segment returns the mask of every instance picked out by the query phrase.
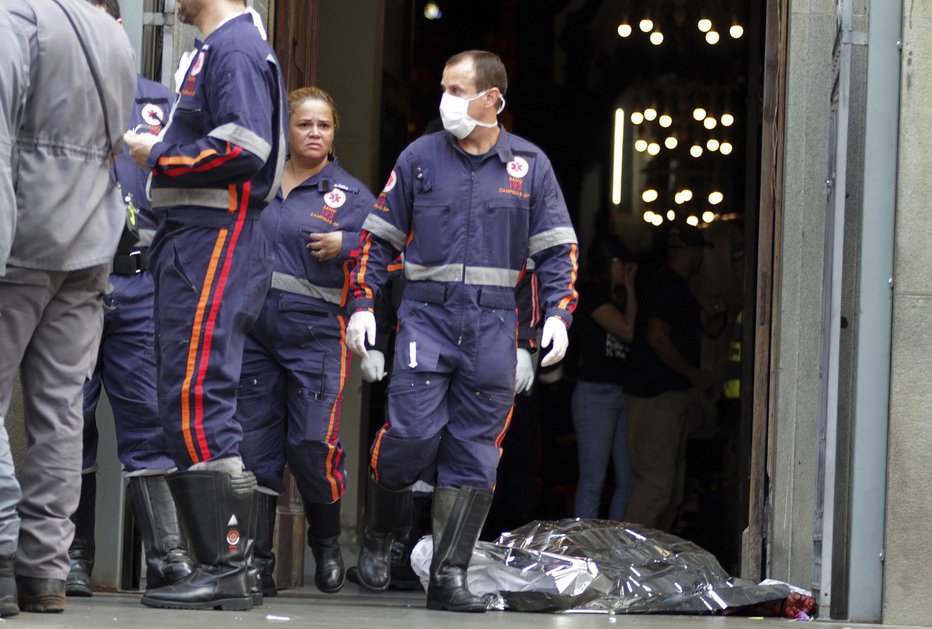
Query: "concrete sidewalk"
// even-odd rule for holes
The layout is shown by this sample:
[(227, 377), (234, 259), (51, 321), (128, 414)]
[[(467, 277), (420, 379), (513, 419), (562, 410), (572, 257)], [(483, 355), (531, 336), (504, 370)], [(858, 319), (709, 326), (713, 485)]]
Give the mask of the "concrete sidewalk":
[[(665, 616), (586, 614), (539, 614), (512, 612), (490, 612), (483, 614), (465, 614), (431, 611), (424, 607), (424, 593), (389, 592), (379, 595), (361, 592), (357, 586), (348, 583), (338, 595), (322, 595), (313, 587), (286, 591), (248, 612), (190, 611), (150, 609), (139, 604), (140, 593), (95, 593), (93, 598), (68, 598), (65, 614), (24, 614), (0, 621), (25, 627), (43, 627), (93, 629), (118, 628), (149, 629), (229, 629), (274, 626), (281, 629), (314, 628), (369, 629), (380, 628), (417, 629), (457, 627), (498, 627), (512, 629), (612, 629), (617, 626), (626, 629), (662, 629), (675, 628), (698, 629), (762, 629), (779, 625), (785, 626), (792, 621), (777, 618), (757, 619), (730, 617)], [(821, 627), (867, 629), (881, 626), (827, 621), (814, 621), (804, 625), (814, 629)]]

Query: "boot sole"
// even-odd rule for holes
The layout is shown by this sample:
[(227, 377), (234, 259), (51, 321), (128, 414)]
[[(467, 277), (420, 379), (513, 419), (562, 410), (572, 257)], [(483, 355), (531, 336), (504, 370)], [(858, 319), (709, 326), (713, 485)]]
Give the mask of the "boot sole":
[(32, 596), (27, 598), (21, 597), (19, 601), (19, 608), (21, 612), (42, 613), (62, 613), (65, 608), (65, 603), (64, 596), (51, 594), (47, 595)]
[(359, 585), (364, 589), (371, 592), (380, 593), (384, 592), (388, 590), (390, 585), (390, 581), (383, 586), (379, 587), (377, 586), (373, 586), (364, 581), (360, 575), (359, 581)]
[(315, 585), (318, 589), (320, 591), (324, 593), (330, 594), (339, 592), (345, 584), (346, 580), (345, 573), (344, 576), (340, 583), (334, 587), (328, 588), (321, 587), (321, 585), (315, 581)]
[(140, 602), (144, 605), (156, 608), (198, 610), (206, 610), (219, 609), (227, 611), (248, 611), (254, 607), (253, 602), (251, 597), (244, 598), (222, 599), (217, 600), (192, 603), (177, 602), (151, 598), (143, 596)]

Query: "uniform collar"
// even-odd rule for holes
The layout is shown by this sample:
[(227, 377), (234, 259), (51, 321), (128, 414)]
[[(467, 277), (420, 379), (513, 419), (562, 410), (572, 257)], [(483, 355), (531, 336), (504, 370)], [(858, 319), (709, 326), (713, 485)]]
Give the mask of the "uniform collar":
[(499, 122), (499, 135), (495, 143), (489, 150), (489, 151), (481, 156), (475, 156), (464, 151), (459, 145), (455, 137), (450, 132), (444, 132), (445, 139), (454, 149), (470, 157), (484, 157), (493, 152), (497, 154), (500, 161), (505, 164), (510, 163), (515, 158), (511, 147), (510, 135)]
[(328, 192), (334, 188), (335, 180), (335, 172), (338, 162), (337, 158), (333, 155), (325, 167), (319, 172), (298, 184), (294, 189), (317, 187), (320, 192), (324, 193)]
[[(248, 15), (245, 10), (240, 12), (235, 13), (229, 16), (216, 26), (212, 34), (217, 32), (227, 24), (238, 18)], [(252, 21), (251, 15), (249, 20)]]

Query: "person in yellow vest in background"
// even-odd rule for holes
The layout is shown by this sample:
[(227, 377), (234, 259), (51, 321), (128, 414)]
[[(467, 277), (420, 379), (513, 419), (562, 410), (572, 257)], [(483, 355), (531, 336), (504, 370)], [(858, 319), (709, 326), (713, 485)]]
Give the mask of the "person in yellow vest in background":
[[(743, 308), (738, 313), (730, 336), (727, 362), (725, 368), (725, 376), (723, 387), (726, 400), (741, 400), (741, 370), (743, 323)], [(745, 270), (744, 255), (744, 243), (742, 239), (731, 242), (730, 251), (730, 257), (736, 286), (743, 287)]]

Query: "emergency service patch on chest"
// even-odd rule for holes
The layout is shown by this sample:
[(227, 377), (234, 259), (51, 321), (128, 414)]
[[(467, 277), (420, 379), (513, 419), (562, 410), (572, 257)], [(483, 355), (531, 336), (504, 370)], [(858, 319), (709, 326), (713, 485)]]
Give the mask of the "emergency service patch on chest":
[(201, 50), (196, 57), (193, 62), (184, 86), (180, 93), (189, 96), (193, 96), (195, 93), (195, 87), (197, 76), (203, 69), (205, 61), (206, 52), (205, 50)]
[(334, 209), (340, 208), (346, 201), (346, 193), (336, 187), (334, 189), (325, 194), (324, 198), (326, 205)]
[(522, 199), (528, 199), (530, 195), (524, 188), (524, 177), (529, 173), (529, 164), (525, 159), (519, 156), (515, 156), (506, 166), (506, 170), (508, 174), (508, 185), (499, 189), (499, 193), (516, 196)]
[(393, 169), (383, 189), (379, 195), (374, 205), (374, 208), (379, 211), (388, 212), (389, 210), (387, 203), (386, 195), (393, 190), (397, 182), (397, 177), (395, 172)]
[(511, 178), (523, 179), (527, 173), (529, 168), (528, 162), (523, 158), (519, 156), (515, 156), (513, 160), (507, 164), (507, 170)]
[(340, 223), (336, 219), (337, 210), (344, 205), (347, 199), (346, 193), (342, 190), (338, 188), (334, 188), (323, 195), (324, 204), (320, 211), (312, 211), (308, 213), (310, 217), (318, 219), (335, 228), (339, 227)]
[(335, 228), (339, 227), (340, 223), (335, 220), (336, 214), (336, 210), (328, 205), (324, 205), (322, 209), (318, 212), (312, 211), (307, 214), (311, 217), (318, 219)]
[(141, 116), (145, 123), (151, 127), (160, 127), (164, 122), (164, 112), (161, 106), (151, 103), (146, 103), (141, 110)]

